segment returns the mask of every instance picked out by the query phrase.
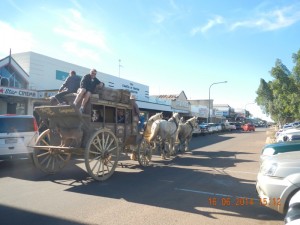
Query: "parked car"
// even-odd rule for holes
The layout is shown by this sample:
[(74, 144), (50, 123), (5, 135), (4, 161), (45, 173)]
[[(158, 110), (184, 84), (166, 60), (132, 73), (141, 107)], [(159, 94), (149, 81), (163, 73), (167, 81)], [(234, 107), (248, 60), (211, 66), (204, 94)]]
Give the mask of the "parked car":
[(294, 132), (296, 133), (292, 133), (284, 134), (286, 133), (281, 134), (276, 137), (276, 142), (282, 142), (291, 141), (300, 140), (300, 132)]
[(32, 154), (32, 148), (28, 147), (34, 145), (38, 136), (38, 127), (36, 121), (34, 117), (30, 115), (0, 115), (0, 159), (18, 158), (23, 157), (28, 157), (28, 154)]
[(234, 122), (229, 122), (230, 127), (231, 131), (236, 131), (237, 127), (236, 129), (236, 123)]
[(192, 134), (195, 136), (197, 136), (202, 133), (202, 131), (199, 124), (198, 125), (195, 129), (194, 127)]
[(236, 130), (242, 130), (242, 124), (240, 122), (236, 122), (235, 124), (236, 128)]
[(223, 123), (217, 123), (217, 126), (219, 130), (219, 132), (223, 132), (226, 131), (225, 126), (225, 124)]
[(297, 191), (290, 200), (288, 208), (287, 213), (284, 220), (286, 225), (299, 225), (300, 223), (300, 191)]
[(218, 133), (223, 131), (222, 125), (219, 123), (214, 124), (216, 125), (217, 131)]
[(229, 123), (230, 122), (225, 122), (223, 123), (224, 125), (225, 131), (231, 131), (231, 127)]
[(261, 152), (260, 158), (260, 162), (264, 161), (266, 158), (270, 158), (271, 156), (283, 153), (296, 151), (300, 151), (300, 141), (291, 141), (289, 142), (282, 142), (269, 144), (264, 146)]
[(219, 132), (217, 125), (218, 124), (212, 123), (207, 124), (211, 127), (211, 131), (212, 133), (216, 133)]
[(284, 132), (288, 133), (291, 132), (298, 131), (300, 130), (300, 126), (297, 121), (296, 123), (295, 121), (295, 124), (293, 123), (286, 124), (282, 126), (282, 128), (277, 131), (275, 136), (277, 137), (280, 134)]
[(244, 131), (255, 131), (255, 126), (252, 124), (250, 123), (249, 123), (242, 125), (243, 132)]
[(278, 154), (274, 156), (263, 161), (260, 167), (260, 170), (257, 176), (256, 189), (258, 194), (260, 198), (260, 204), (264, 205), (281, 213), (285, 214), (288, 208), (290, 200), (293, 196), (300, 188), (300, 167), (299, 163), (300, 159), (300, 150), (295, 152), (288, 152), (284, 154)]
[(289, 137), (291, 137), (290, 135), (294, 134), (295, 135), (300, 135), (300, 129), (298, 127), (296, 128), (297, 127), (293, 128), (295, 127), (284, 130), (280, 131), (282, 132), (277, 132), (276, 138), (276, 142), (278, 142), (287, 141)]
[(201, 123), (200, 126), (202, 132), (203, 130), (203, 134), (211, 134), (212, 133), (212, 129), (209, 124), (205, 123)]

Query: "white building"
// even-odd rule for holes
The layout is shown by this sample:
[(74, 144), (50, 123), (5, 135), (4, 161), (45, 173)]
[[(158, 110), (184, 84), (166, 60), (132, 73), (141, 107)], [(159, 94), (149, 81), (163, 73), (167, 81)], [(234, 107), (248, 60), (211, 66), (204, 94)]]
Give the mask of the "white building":
[[(33, 114), (34, 103), (40, 100), (53, 95), (57, 93), (58, 89), (62, 84), (68, 75), (70, 70), (75, 70), (77, 75), (82, 76), (89, 73), (91, 68), (88, 68), (73, 64), (33, 52), (26, 52), (10, 55), (0, 61), (0, 114), (4, 114), (8, 113), (13, 114)], [(98, 71), (97, 75), (98, 79), (105, 83), (105, 86), (117, 89), (127, 89), (136, 96), (137, 103), (141, 109), (160, 111), (166, 111), (171, 112), (172, 110), (170, 103), (166, 101), (153, 98), (149, 98), (149, 86), (107, 74)]]

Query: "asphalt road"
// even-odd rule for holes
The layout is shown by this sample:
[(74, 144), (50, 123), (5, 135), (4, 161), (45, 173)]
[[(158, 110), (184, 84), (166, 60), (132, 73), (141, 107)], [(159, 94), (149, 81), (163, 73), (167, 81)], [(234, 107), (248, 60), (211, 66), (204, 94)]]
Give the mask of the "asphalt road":
[(259, 169), (259, 153), (266, 140), (266, 129), (262, 128), (250, 133), (237, 132), (194, 137), (190, 145), (191, 151), (169, 160), (162, 160), (157, 156), (153, 156), (153, 164), (145, 169), (141, 169), (136, 161), (126, 160), (130, 157), (123, 157), (124, 159), (111, 178), (104, 182), (97, 182), (92, 180), (85, 171), (82, 159), (73, 159), (60, 173), (53, 175), (46, 175), (35, 168), (29, 160), (20, 160), (0, 162), (0, 225), (51, 225), (70, 225), (94, 224), (113, 225), (139, 224), (148, 225), (187, 225), (191, 224), (222, 225), (242, 224), (247, 225), (261, 224), (276, 225), (283, 224), (283, 216), (261, 205), (255, 190), (256, 175)]

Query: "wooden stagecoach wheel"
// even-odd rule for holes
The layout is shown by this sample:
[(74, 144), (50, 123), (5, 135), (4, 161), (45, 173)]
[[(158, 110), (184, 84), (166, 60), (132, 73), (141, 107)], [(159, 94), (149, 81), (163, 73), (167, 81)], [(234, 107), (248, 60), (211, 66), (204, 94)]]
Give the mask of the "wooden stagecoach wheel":
[(104, 128), (95, 132), (87, 143), (85, 151), (85, 163), (87, 171), (92, 178), (99, 181), (103, 181), (109, 178), (114, 172), (116, 168), (119, 157), (119, 150), (118, 141), (115, 135), (108, 129)]
[(152, 148), (150, 144), (143, 138), (141, 142), (138, 146), (138, 160), (140, 165), (144, 167), (149, 166), (150, 162), (151, 162), (152, 154)]
[[(50, 135), (51, 133), (50, 129), (48, 129), (41, 133), (36, 142), (36, 144), (33, 151), (33, 159), (36, 166), (38, 168), (47, 173), (53, 174), (61, 170), (67, 163), (70, 160), (71, 154), (70, 152), (66, 152), (64, 149), (60, 149), (58, 143), (60, 143), (59, 140), (53, 141), (51, 139), (57, 138), (58, 134), (54, 135)], [(58, 144), (55, 146), (53, 146), (53, 142), (54, 143)]]

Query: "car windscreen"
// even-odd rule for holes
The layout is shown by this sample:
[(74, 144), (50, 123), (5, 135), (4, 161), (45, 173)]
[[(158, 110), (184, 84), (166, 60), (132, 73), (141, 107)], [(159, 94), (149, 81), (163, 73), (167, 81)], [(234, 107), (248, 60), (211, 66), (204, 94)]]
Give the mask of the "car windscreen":
[(9, 133), (26, 132), (30, 132), (34, 131), (34, 127), (33, 118), (17, 118), (13, 117), (9, 118), (10, 117), (6, 117), (4, 118), (0, 118), (0, 133)]

